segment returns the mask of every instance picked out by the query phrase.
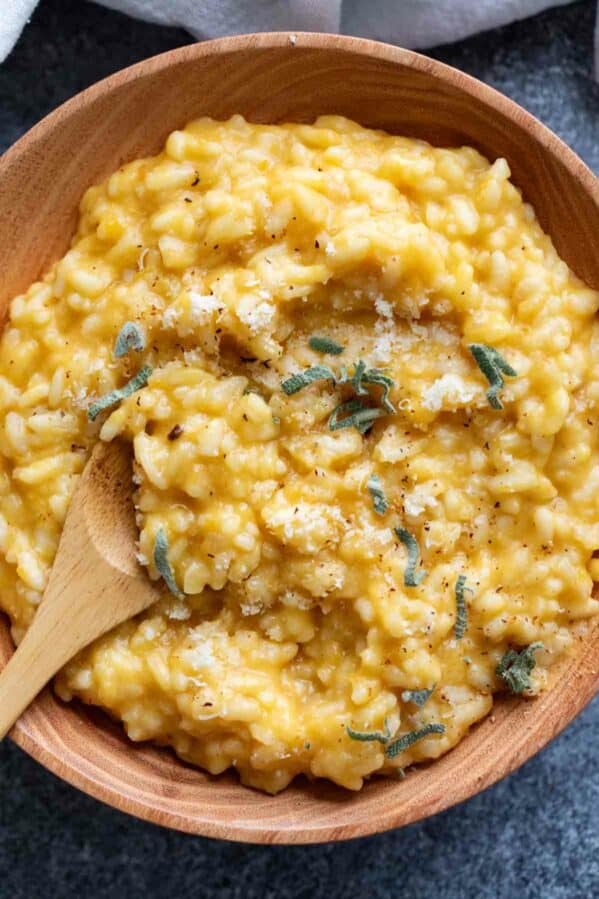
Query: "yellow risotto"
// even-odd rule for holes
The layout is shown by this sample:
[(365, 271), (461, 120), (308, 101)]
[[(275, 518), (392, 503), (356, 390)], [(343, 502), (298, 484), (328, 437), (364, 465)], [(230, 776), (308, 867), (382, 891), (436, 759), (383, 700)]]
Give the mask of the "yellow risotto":
[(599, 544), (599, 296), (570, 273), (511, 180), (505, 159), (490, 163), (472, 148), (442, 149), (328, 116), (308, 125), (256, 126), (237, 116), (224, 123), (202, 118), (171, 134), (161, 155), (128, 163), (82, 198), (78, 229), (68, 253), (23, 295), (14, 298), (0, 345), (0, 602), (20, 640), (42, 597), (73, 491), (94, 442), (120, 436), (131, 442), (141, 564), (165, 587), (158, 605), (89, 646), (58, 676), (57, 693), (101, 706), (122, 721), (130, 738), (168, 744), (183, 758), (215, 774), (234, 766), (245, 783), (275, 793), (301, 772), (357, 790), (372, 773), (394, 773), (447, 752), (488, 712), (498, 689), (531, 696), (547, 685), (549, 669), (599, 605), (592, 595)]

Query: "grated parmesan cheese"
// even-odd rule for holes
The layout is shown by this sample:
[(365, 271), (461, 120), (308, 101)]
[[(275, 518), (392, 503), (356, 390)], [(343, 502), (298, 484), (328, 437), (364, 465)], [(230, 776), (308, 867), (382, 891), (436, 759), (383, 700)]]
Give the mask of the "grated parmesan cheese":
[(177, 310), (172, 307), (168, 307), (164, 312), (162, 318), (162, 324), (165, 329), (170, 329), (175, 327), (177, 323), (179, 318), (179, 314)]
[(193, 632), (192, 637), (196, 641), (194, 647), (185, 652), (185, 660), (195, 668), (202, 668), (211, 667), (215, 665), (217, 661), (213, 651), (212, 641), (200, 632)]
[(168, 618), (172, 620), (188, 620), (191, 616), (191, 611), (187, 604), (183, 601), (172, 601), (169, 605), (166, 612)]
[(380, 317), (384, 319), (393, 320), (393, 305), (380, 294), (375, 297), (374, 302), (375, 310)]
[(212, 316), (212, 314), (222, 308), (218, 298), (212, 294), (203, 295), (195, 291), (189, 291), (190, 305), (190, 319), (193, 324), (206, 324)]
[(476, 388), (469, 385), (461, 376), (454, 374), (445, 374), (430, 385), (424, 392), (422, 398), (422, 406), (434, 412), (439, 411), (446, 402), (451, 406), (464, 405), (472, 401), (478, 392)]
[(236, 312), (240, 321), (247, 325), (250, 332), (254, 334), (267, 329), (272, 322), (276, 312), (275, 305), (265, 300), (256, 304), (253, 297), (249, 296), (240, 301)]
[(417, 490), (410, 494), (406, 494), (403, 500), (405, 513), (410, 517), (416, 517), (423, 513), (426, 508), (435, 508), (438, 504), (437, 500), (432, 496), (424, 494)]
[(246, 617), (252, 616), (258, 614), (262, 611), (263, 607), (263, 603), (259, 600), (253, 599), (255, 600), (240, 601), (240, 608), (243, 616)]

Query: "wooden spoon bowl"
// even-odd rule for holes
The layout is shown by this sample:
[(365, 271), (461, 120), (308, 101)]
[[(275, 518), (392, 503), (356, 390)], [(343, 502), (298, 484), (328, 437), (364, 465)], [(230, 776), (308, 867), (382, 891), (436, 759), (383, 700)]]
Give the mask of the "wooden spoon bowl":
[[(35, 127), (0, 160), (0, 310), (66, 251), (75, 225), (79, 200), (87, 186), (103, 179), (127, 160), (157, 152), (170, 131), (203, 114), (223, 119), (237, 112), (256, 122), (309, 121), (321, 113), (339, 113), (371, 126), (445, 145), (473, 144), (490, 158), (507, 157), (514, 180), (534, 207), (562, 257), (589, 285), (599, 289), (599, 185), (593, 175), (559, 139), (514, 103), (468, 76), (425, 57), (379, 43), (345, 37), (308, 34), (262, 34), (218, 40), (169, 52), (120, 72), (69, 101)], [(593, 622), (577, 643), (577, 651), (554, 672), (551, 689), (533, 701), (498, 699), (491, 717), (484, 720), (449, 754), (400, 781), (374, 778), (358, 795), (321, 783), (298, 781), (275, 798), (244, 788), (232, 774), (214, 778), (179, 761), (169, 750), (134, 744), (102, 713), (77, 703), (63, 705), (46, 689), (11, 731), (16, 742), (52, 771), (84, 791), (120, 809), (162, 825), (209, 836), (265, 843), (315, 842), (356, 837), (404, 825), (444, 809), (480, 791), (518, 767), (571, 721), (599, 688), (599, 621)], [(0, 665), (10, 657), (11, 643), (6, 622), (0, 622)]]

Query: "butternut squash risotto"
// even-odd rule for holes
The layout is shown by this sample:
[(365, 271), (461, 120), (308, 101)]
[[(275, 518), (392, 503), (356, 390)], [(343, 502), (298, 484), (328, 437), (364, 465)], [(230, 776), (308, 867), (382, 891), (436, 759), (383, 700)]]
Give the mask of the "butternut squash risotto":
[(472, 148), (445, 149), (367, 129), (340, 117), (324, 116), (311, 125), (256, 126), (237, 116), (224, 123), (201, 118), (169, 136), (162, 154), (125, 165), (82, 198), (79, 225), (70, 250), (39, 282), (13, 301), (0, 346), (0, 599), (18, 643), (42, 598), (73, 490), (94, 442), (122, 436), (131, 442), (141, 564), (165, 586), (159, 604), (92, 644), (60, 673), (58, 695), (99, 705), (123, 722), (130, 739), (171, 745), (181, 757), (215, 774), (234, 766), (245, 783), (275, 793), (302, 772), (356, 790), (374, 773), (392, 774), (449, 751), (491, 708), (498, 689), (532, 696), (546, 686), (550, 665), (572, 645), (583, 622), (599, 610), (592, 586), (599, 574), (599, 364), (598, 296), (571, 273), (513, 184), (504, 158), (491, 164)]

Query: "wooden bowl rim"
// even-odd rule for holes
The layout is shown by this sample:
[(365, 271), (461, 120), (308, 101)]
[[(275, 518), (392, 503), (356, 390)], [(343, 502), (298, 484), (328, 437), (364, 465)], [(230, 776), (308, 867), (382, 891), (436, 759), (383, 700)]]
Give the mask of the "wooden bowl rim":
[[(401, 810), (401, 803), (378, 807), (376, 816), (331, 827), (330, 823), (309, 824), (300, 820), (291, 827), (282, 829), (255, 821), (249, 824), (234, 820), (221, 824), (189, 814), (155, 807), (143, 798), (126, 797), (105, 778), (105, 783), (89, 775), (84, 768), (63, 760), (54, 749), (49, 749), (38, 735), (32, 735), (27, 726), (29, 711), (15, 725), (10, 734), (13, 741), (50, 771), (81, 791), (119, 810), (150, 822), (192, 834), (252, 843), (313, 843), (348, 839), (370, 835), (415, 822), (466, 800), (512, 772), (542, 748), (577, 716), (599, 690), (599, 678), (578, 658), (576, 664), (581, 670), (572, 677), (584, 682), (584, 689), (572, 695), (561, 716), (551, 729), (530, 735), (525, 749), (515, 750), (495, 768), (487, 761), (477, 777), (457, 783), (451, 795), (438, 797), (419, 808), (412, 805), (407, 815)], [(193, 59), (249, 50), (257, 51), (285, 47), (291, 52), (301, 48), (325, 51), (338, 50), (397, 64), (423, 73), (483, 103), (508, 119), (562, 163), (599, 209), (599, 181), (582, 160), (553, 132), (515, 102), (493, 88), (455, 68), (418, 53), (378, 41), (335, 34), (285, 31), (241, 35), (194, 43), (151, 57), (104, 78), (62, 104), (29, 130), (0, 157), (0, 179), (4, 168), (12, 164), (46, 131), (60, 126), (69, 116), (73, 108), (88, 104), (113, 89)], [(47, 690), (30, 707), (37, 710), (48, 700)], [(590, 627), (595, 637), (599, 637), (599, 627), (596, 622)], [(356, 794), (349, 794), (348, 800), (358, 801)]]

